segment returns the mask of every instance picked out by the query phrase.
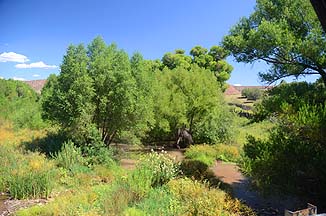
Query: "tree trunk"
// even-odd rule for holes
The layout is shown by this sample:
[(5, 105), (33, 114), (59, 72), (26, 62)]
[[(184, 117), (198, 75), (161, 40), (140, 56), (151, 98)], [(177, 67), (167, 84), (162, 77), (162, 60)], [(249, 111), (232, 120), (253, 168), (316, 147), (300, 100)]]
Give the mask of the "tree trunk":
[(114, 138), (117, 133), (117, 130), (112, 131), (114, 132), (109, 136), (109, 139), (107, 145), (109, 146), (112, 142)]

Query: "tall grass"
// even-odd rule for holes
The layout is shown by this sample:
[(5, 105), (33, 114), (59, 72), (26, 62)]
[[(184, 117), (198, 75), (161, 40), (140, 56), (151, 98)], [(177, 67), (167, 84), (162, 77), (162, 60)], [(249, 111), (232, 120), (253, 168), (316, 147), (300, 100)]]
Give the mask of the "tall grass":
[(0, 168), (1, 177), (0, 178), (0, 191), (8, 192), (13, 198), (22, 199), (28, 198), (47, 197), (50, 193), (53, 187), (52, 180), (53, 173), (52, 171), (53, 167), (53, 163), (49, 162), (44, 156), (36, 153), (30, 153), (24, 154), (16, 150), (12, 147), (5, 146), (1, 146), (0, 149)]

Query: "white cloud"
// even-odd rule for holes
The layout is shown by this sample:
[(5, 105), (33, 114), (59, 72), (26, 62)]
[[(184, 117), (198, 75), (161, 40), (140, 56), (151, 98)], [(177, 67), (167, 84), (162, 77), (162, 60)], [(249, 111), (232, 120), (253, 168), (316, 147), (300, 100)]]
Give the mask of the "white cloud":
[(0, 76), (0, 79), (4, 79), (4, 77)]
[(13, 77), (12, 79), (14, 80), (25, 81), (27, 79), (18, 77)]
[(242, 84), (234, 84), (234, 86), (242, 86)]
[(22, 63), (24, 64), (16, 64), (15, 67), (18, 68), (22, 69), (29, 68), (36, 68), (49, 69), (53, 69), (59, 67), (55, 65), (48, 65), (41, 61), (40, 62), (30, 63), (32, 64), (28, 64)]
[(40, 77), (40, 75), (38, 74), (34, 74), (31, 76), (36, 77)]
[(14, 52), (4, 52), (0, 54), (0, 62), (17, 62), (21, 63), (28, 62), (29, 60), (26, 56), (19, 54), (18, 54)]

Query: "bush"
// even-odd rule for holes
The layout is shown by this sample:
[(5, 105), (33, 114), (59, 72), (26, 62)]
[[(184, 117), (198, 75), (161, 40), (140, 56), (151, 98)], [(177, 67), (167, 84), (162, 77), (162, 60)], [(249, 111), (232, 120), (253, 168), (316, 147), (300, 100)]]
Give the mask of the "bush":
[(208, 165), (202, 162), (203, 161), (196, 160), (187, 159), (183, 160), (180, 166), (180, 168), (182, 172), (186, 177), (193, 178), (198, 180), (202, 180), (206, 179), (206, 173), (208, 169)]
[(218, 145), (214, 145), (214, 147), (216, 150), (217, 158), (220, 160), (227, 162), (237, 162), (240, 158), (240, 154), (238, 148), (238, 147), (230, 145), (220, 144), (216, 144)]
[(211, 166), (216, 160), (217, 152), (215, 148), (211, 145), (204, 144), (202, 145), (193, 145), (188, 148), (185, 153), (186, 158), (199, 161), (208, 166)]
[(75, 167), (85, 164), (86, 160), (82, 157), (82, 153), (80, 148), (75, 146), (73, 142), (72, 141), (68, 141), (64, 143), (60, 151), (54, 155), (55, 160), (60, 168), (61, 167), (62, 167), (68, 170), (71, 170)]
[(227, 106), (221, 105), (220, 109), (213, 110), (205, 116), (200, 119), (202, 120), (193, 126), (194, 135), (193, 133), (195, 143), (207, 143), (211, 144), (216, 143), (229, 142), (233, 135), (232, 129), (234, 126), (234, 114), (228, 111)]
[(298, 112), (301, 107), (305, 105), (312, 105), (323, 104), (326, 99), (326, 93), (325, 86), (318, 83), (297, 82), (293, 82), (288, 84), (284, 83), (277, 86), (269, 90), (268, 91), (268, 95), (265, 96), (261, 102), (255, 106), (254, 119), (256, 121), (260, 121), (265, 119), (279, 116), (283, 114), (292, 113)]
[(150, 174), (146, 177), (150, 179), (151, 179), (151, 186), (155, 187), (160, 186), (164, 184), (175, 177), (178, 173), (179, 172), (179, 168), (177, 164), (168, 156), (167, 157), (166, 153), (161, 153), (151, 152), (151, 153), (143, 156), (140, 161), (137, 165), (136, 172), (145, 173), (149, 173)]
[(114, 153), (112, 149), (104, 145), (104, 143), (100, 142), (96, 143), (95, 143), (87, 145), (83, 148), (83, 151), (86, 157), (87, 163), (90, 165), (101, 165), (110, 166), (114, 164), (115, 164), (114, 155)]
[(46, 126), (45, 122), (41, 119), (41, 111), (39, 101), (39, 97), (35, 91), (29, 86), (25, 83), (20, 81), (8, 80), (0, 79), (0, 117), (9, 120), (13, 122), (15, 128), (21, 128), (38, 129), (42, 128)]
[(290, 112), (283, 114), (277, 126), (271, 132), (268, 140), (264, 141), (250, 137), (244, 147), (245, 154), (242, 167), (248, 173), (257, 181), (260, 186), (265, 187), (276, 186), (283, 191), (302, 192), (306, 192), (306, 194), (315, 193), (321, 196), (326, 196), (325, 190), (326, 180), (325, 164), (326, 151), (323, 144), (326, 143), (324, 133), (326, 129), (325, 125), (326, 121), (326, 104), (324, 105), (302, 105), (297, 112)]
[(167, 185), (171, 192), (175, 197), (182, 205), (180, 206), (182, 214), (183, 215), (232, 215), (231, 212), (227, 212), (224, 208), (225, 193), (223, 191), (214, 189), (209, 189), (208, 185), (200, 183), (196, 181), (193, 181), (189, 179), (176, 179), (170, 181)]
[(246, 88), (242, 90), (241, 94), (249, 100), (257, 100), (261, 98), (263, 94), (263, 90), (255, 88)]

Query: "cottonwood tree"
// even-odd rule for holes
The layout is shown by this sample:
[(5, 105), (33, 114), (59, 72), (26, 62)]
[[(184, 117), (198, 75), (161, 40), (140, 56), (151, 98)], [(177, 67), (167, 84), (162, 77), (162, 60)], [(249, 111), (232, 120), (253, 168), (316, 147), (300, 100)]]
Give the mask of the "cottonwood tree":
[(210, 70), (202, 68), (194, 63), (188, 70), (182, 67), (177, 67), (171, 70), (166, 68), (156, 73), (156, 80), (155, 89), (157, 93), (155, 104), (156, 130), (168, 133), (177, 131), (178, 127), (186, 125), (194, 135), (195, 141), (210, 143), (225, 141), (229, 138), (229, 129), (232, 122), (231, 117), (224, 103), (221, 90), (218, 86), (214, 75)]
[(78, 134), (85, 137), (84, 141), (87, 142), (87, 137), (91, 127), (95, 127), (100, 134), (103, 142), (109, 144), (113, 141), (114, 137), (122, 131), (127, 130), (139, 123), (142, 120), (146, 121), (146, 117), (138, 118), (142, 111), (138, 103), (139, 94), (137, 83), (132, 73), (131, 64), (128, 55), (122, 50), (117, 49), (117, 46), (113, 44), (107, 46), (101, 37), (96, 37), (86, 50), (83, 45), (74, 46), (70, 45), (61, 65), (61, 71), (53, 85), (48, 85), (52, 87), (44, 90), (47, 96), (43, 99), (44, 116), (49, 119), (59, 123), (64, 128), (73, 135)]
[(209, 69), (215, 76), (217, 81), (218, 86), (225, 88), (225, 83), (230, 77), (231, 71), (233, 70), (232, 66), (225, 61), (225, 59), (229, 53), (224, 48), (217, 46), (212, 46), (210, 50), (200, 46), (194, 46), (190, 52), (190, 56), (186, 55), (184, 50), (177, 49), (174, 53), (167, 53), (163, 56), (162, 60), (162, 64), (170, 69), (173, 69), (177, 67), (181, 67), (190, 70), (191, 66), (195, 64), (202, 68)]
[(267, 62), (270, 66), (268, 71), (259, 74), (262, 80), (268, 83), (272, 83), (286, 77), (293, 76), (297, 78), (301, 76), (312, 75), (320, 75), (324, 83), (326, 83), (326, 42), (325, 33), (323, 32), (317, 17), (309, 0), (257, 0), (257, 4), (253, 13), (248, 18), (243, 18), (230, 30), (230, 34), (223, 39), (223, 46), (230, 51), (237, 61), (242, 62), (251, 63), (261, 60)]

